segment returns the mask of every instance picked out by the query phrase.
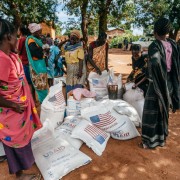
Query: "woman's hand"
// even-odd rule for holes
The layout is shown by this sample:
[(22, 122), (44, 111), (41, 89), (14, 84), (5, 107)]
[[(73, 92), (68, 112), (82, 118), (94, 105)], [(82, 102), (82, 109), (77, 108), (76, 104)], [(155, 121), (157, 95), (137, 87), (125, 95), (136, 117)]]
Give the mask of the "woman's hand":
[(132, 86), (132, 89), (136, 89), (137, 88), (136, 84)]
[(24, 112), (25, 108), (25, 104), (21, 104), (13, 103), (12, 106), (12, 110), (18, 113), (22, 114)]
[(77, 75), (77, 76), (79, 80), (82, 76), (82, 71), (79, 71)]

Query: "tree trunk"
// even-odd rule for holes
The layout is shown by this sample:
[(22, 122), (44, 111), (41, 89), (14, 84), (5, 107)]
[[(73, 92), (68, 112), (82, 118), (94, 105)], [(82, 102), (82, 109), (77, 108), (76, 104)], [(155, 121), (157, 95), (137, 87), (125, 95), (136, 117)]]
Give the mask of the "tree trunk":
[(84, 0), (81, 8), (81, 16), (82, 20), (81, 24), (81, 28), (83, 36), (84, 45), (84, 49), (87, 50), (88, 37), (87, 24), (87, 18), (86, 20), (87, 10), (86, 12), (88, 4), (88, 0)]
[(169, 38), (176, 40), (179, 29), (180, 28), (173, 30), (171, 30), (169, 34)]
[(110, 7), (110, 6), (112, 2), (112, 0), (103, 0), (99, 1), (102, 3), (99, 5), (99, 34), (103, 32), (106, 32), (107, 30), (107, 20)]

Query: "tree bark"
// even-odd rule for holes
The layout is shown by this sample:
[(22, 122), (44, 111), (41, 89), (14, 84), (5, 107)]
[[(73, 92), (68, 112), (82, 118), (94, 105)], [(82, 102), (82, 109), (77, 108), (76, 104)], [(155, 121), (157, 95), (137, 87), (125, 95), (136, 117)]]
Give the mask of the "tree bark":
[(101, 0), (101, 4), (99, 6), (99, 34), (103, 32), (106, 32), (107, 30), (107, 20), (110, 6), (112, 2), (112, 0)]
[(82, 5), (81, 8), (81, 16), (82, 20), (81, 24), (81, 28), (83, 36), (84, 48), (86, 51), (87, 49), (88, 38), (88, 34), (87, 27), (88, 25), (86, 17), (87, 13), (88, 0), (84, 0)]

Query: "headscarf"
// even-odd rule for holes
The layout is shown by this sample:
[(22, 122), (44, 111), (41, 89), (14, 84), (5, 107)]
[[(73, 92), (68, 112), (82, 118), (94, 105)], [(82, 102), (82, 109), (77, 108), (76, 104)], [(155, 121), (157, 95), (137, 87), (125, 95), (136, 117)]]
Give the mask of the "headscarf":
[(75, 36), (80, 39), (81, 37), (80, 31), (78, 30), (72, 30), (70, 35), (73, 36)]
[(161, 19), (157, 20), (154, 26), (154, 32), (155, 32), (160, 36), (162, 36), (168, 34), (170, 30), (171, 26), (170, 21), (168, 19), (164, 18), (159, 18)]
[(28, 28), (32, 34), (33, 33), (34, 33), (42, 29), (41, 25), (36, 23), (31, 23), (32, 24), (29, 24)]

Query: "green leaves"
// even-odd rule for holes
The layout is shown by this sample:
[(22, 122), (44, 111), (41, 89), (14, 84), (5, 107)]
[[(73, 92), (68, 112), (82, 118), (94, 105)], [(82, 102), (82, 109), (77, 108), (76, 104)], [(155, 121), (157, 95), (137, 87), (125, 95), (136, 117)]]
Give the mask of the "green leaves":
[(1, 0), (0, 7), (0, 14), (5, 15), (9, 18), (13, 17), (12, 18), (14, 23), (17, 27), (21, 24), (27, 24), (32, 22), (36, 22), (38, 23), (46, 21), (57, 22), (57, 17), (55, 13), (58, 2), (58, 0), (30, 0), (32, 1), (26, 0)]

